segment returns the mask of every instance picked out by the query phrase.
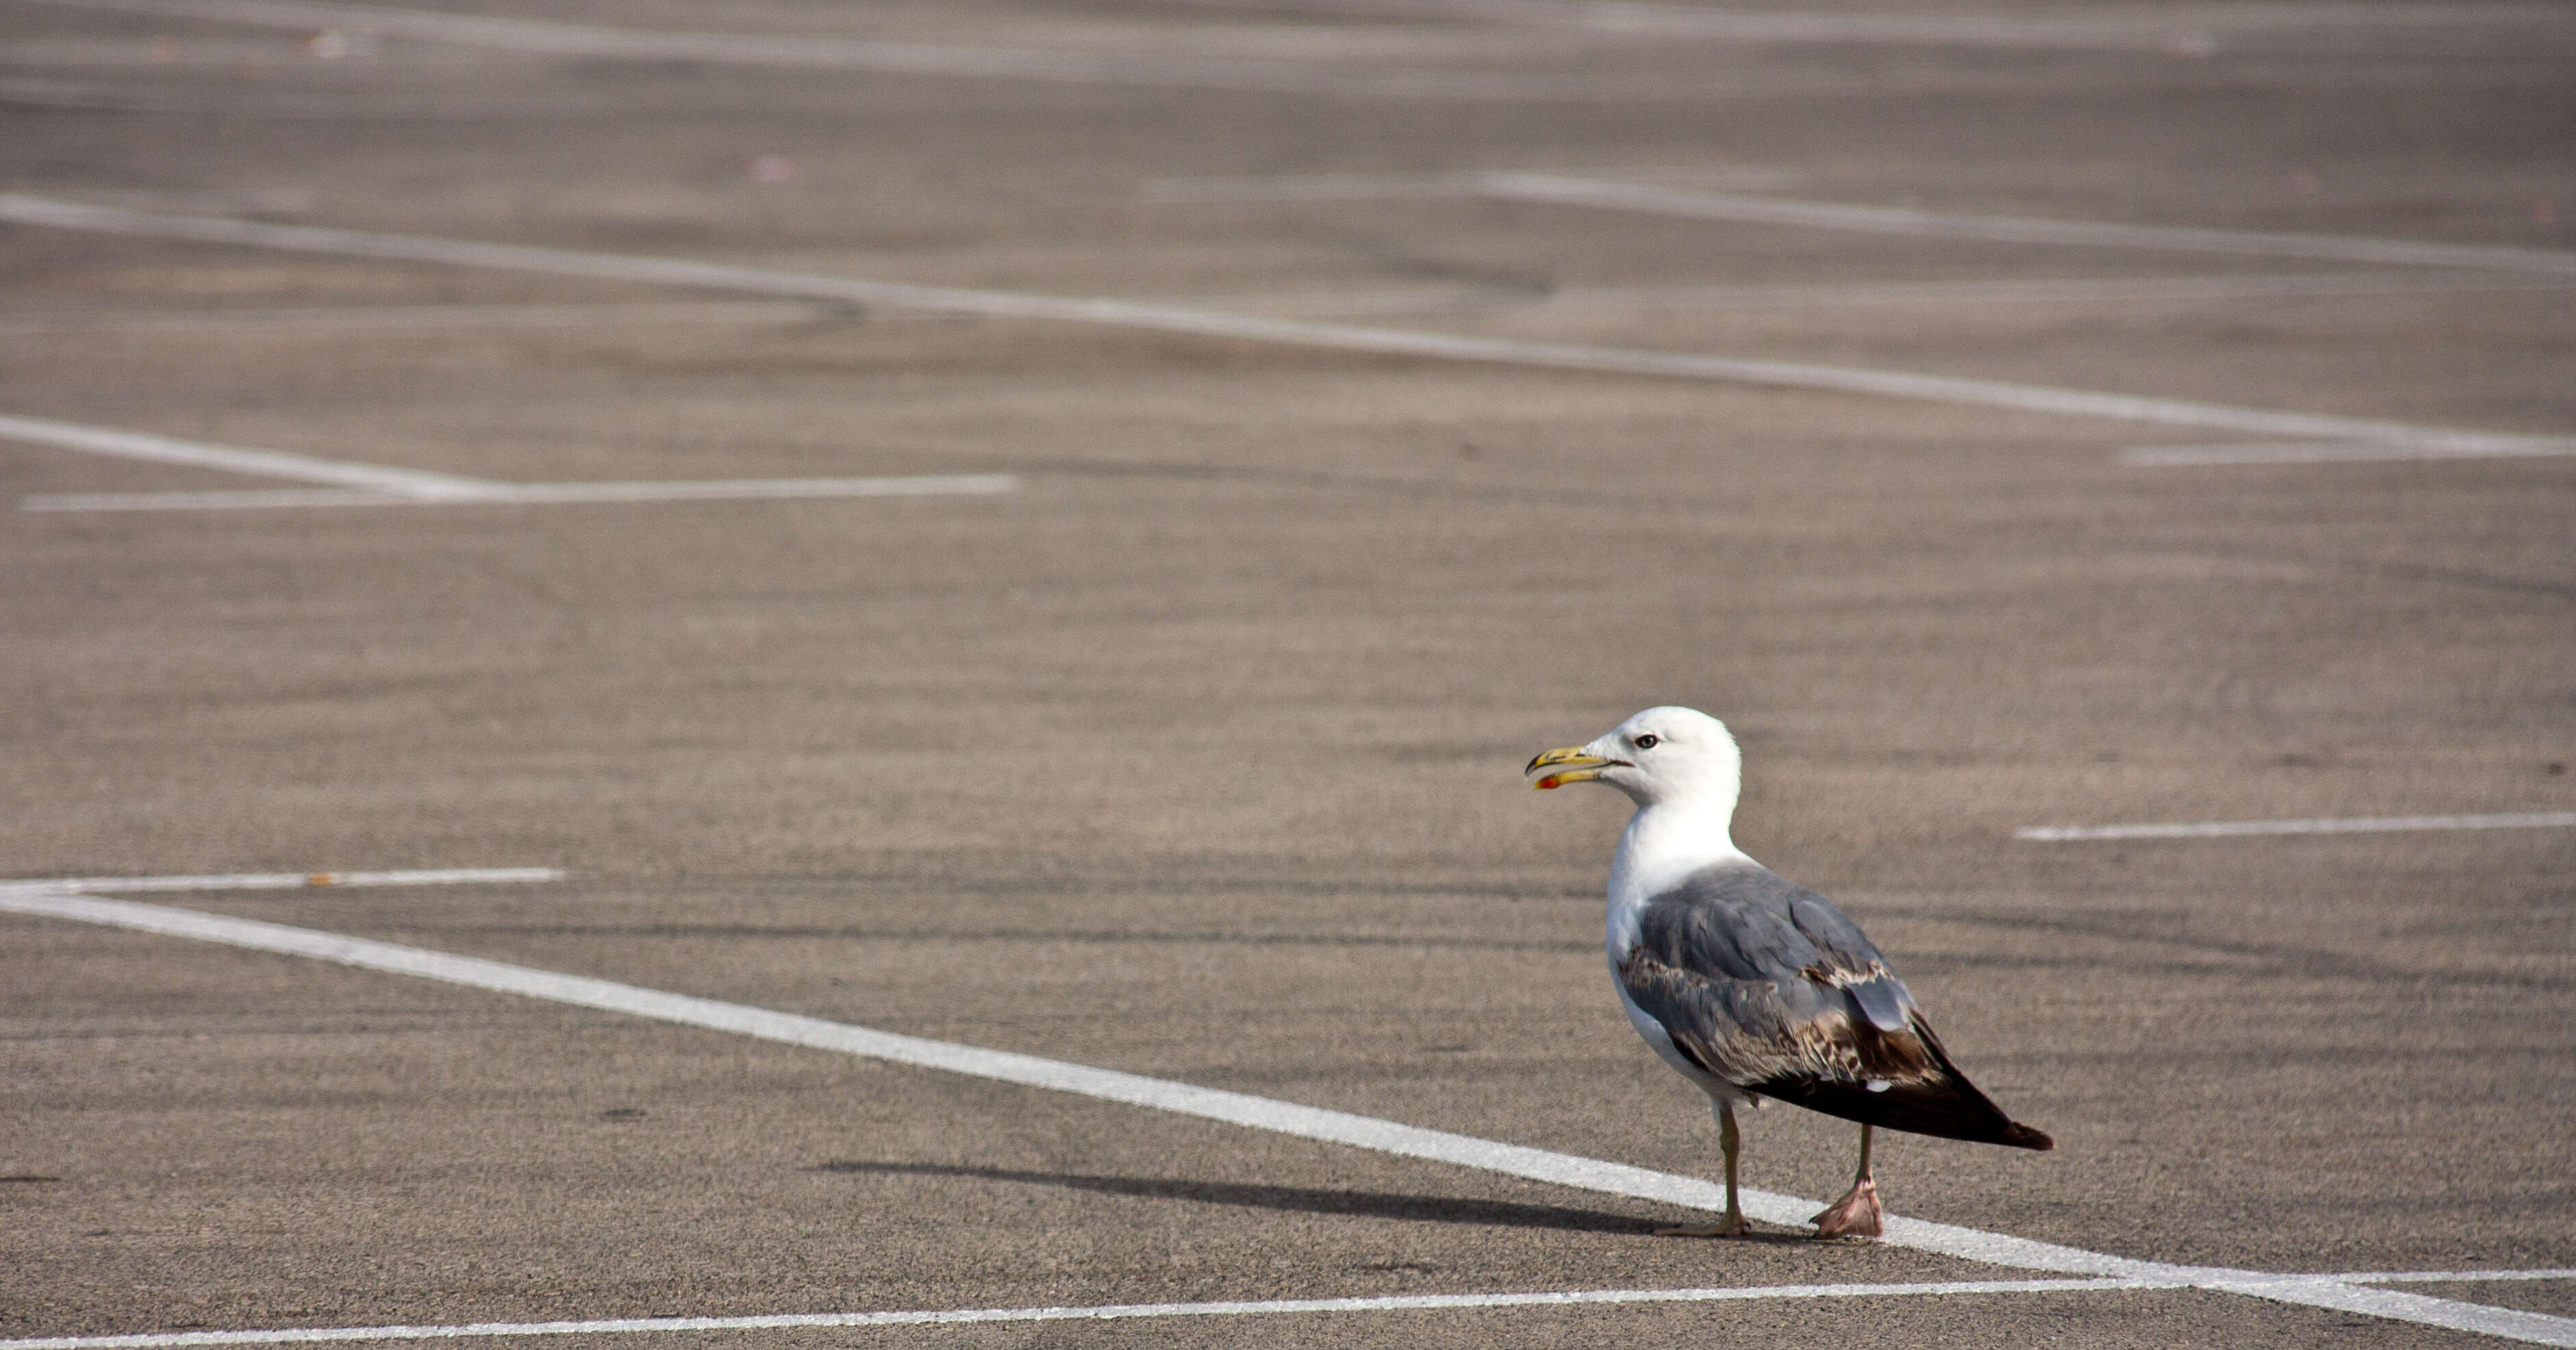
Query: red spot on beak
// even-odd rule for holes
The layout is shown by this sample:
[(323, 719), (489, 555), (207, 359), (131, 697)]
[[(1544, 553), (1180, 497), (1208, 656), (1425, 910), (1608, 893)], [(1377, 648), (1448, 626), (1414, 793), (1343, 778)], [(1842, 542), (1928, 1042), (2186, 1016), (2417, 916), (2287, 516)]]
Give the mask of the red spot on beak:
[(1561, 786), (1562, 779), (1557, 775), (1551, 774), (1538, 780), (1533, 786), (1537, 789), (1542, 790), (1553, 789)]

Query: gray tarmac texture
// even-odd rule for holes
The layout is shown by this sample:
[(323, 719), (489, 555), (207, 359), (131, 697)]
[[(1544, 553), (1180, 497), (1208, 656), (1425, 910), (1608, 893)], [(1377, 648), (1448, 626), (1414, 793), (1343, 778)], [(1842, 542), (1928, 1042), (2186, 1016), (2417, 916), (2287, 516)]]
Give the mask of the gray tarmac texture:
[[(1727, 717), (1748, 752), (1738, 842), (1867, 924), (1985, 1089), (2061, 1142), (2045, 1157), (1890, 1135), (1880, 1181), (1897, 1212), (2144, 1259), (2308, 1272), (2576, 1267), (2576, 898), (2570, 829), (2095, 843), (2017, 842), (2022, 825), (2576, 811), (2576, 459), (2132, 469), (2117, 450), (2241, 437), (1957, 405), (1336, 352), (0, 226), (0, 413), (524, 483), (1012, 472), (1017, 494), (962, 499), (63, 513), (0, 516), (0, 876), (544, 865), (553, 885), (185, 894), (166, 901), (1197, 1083), (1675, 1172), (1714, 1171), (1706, 1108), (1633, 1039), (1601, 971), (1598, 885), (1624, 809), (1609, 793), (1524, 791), (1519, 764), (1661, 701)], [(1440, 195), (1174, 200), (1165, 181), (1531, 170), (1841, 202), (1957, 213), (2576, 248), (2576, 41), (2561, 22), (2251, 31), (2208, 52), (1735, 44), (1282, 5), (736, 6), (725, 30), (1278, 64), (1381, 83), (1426, 70), (1528, 81), (1520, 96), (1077, 83), (541, 56), (395, 38), (326, 61), (297, 32), (0, 0), (0, 189), (100, 204), (1047, 294), (1115, 296), (1464, 334), (1916, 371), (2499, 432), (2576, 435), (2576, 309), (2546, 280), (2439, 269), (1876, 237)], [(1884, 1245), (1655, 1238), (1682, 1211), (1047, 1093), (172, 939), (0, 915), (0, 1335), (2012, 1277), (2018, 1273)], [(584, 1338), (611, 1345), (1975, 1343), (2477, 1345), (2487, 1338), (2199, 1290)], [(0, 498), (292, 484), (0, 443)], [(1822, 1199), (1846, 1179), (1849, 1128), (1781, 1107), (1748, 1118), (1747, 1184)], [(719, 26), (696, 6), (514, 3), (509, 16), (677, 31)], [(2409, 1286), (2422, 1293), (2576, 1317), (2576, 1281)]]

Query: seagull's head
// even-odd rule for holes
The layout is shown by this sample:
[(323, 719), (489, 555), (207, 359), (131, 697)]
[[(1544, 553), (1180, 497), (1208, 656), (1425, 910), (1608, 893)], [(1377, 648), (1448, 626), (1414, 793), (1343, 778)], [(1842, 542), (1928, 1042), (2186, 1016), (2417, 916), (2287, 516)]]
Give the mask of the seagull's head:
[(1542, 791), (1577, 782), (1600, 782), (1619, 789), (1642, 808), (1667, 803), (1703, 804), (1723, 816), (1731, 816), (1740, 786), (1741, 756), (1735, 740), (1722, 721), (1690, 708), (1663, 705), (1637, 713), (1606, 734), (1585, 745), (1546, 751), (1533, 759), (1524, 772), (1549, 771), (1531, 784)]

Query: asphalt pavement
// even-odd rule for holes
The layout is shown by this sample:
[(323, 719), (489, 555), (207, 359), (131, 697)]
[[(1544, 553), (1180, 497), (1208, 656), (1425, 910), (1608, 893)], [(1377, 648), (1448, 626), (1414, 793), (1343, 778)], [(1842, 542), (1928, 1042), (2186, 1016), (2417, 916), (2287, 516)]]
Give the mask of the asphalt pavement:
[[(1527, 792), (1520, 764), (1661, 702), (1726, 718), (1746, 748), (1738, 844), (1864, 923), (1983, 1088), (2060, 1144), (2046, 1156), (1886, 1134), (1878, 1171), (1891, 1212), (2128, 1259), (2271, 1273), (2459, 1275), (2376, 1287), (2524, 1313), (2523, 1339), (2576, 1336), (2576, 825), (2576, 628), (2576, 21), (2533, 6), (1813, 8), (1767, 26), (1733, 10), (1359, 0), (699, 6), (535, 0), (428, 11), (0, 0), (0, 415), (199, 446), (196, 462), (0, 439), (0, 879), (544, 866), (556, 882), (133, 893), (130, 897), (1177, 1081), (1675, 1174), (1715, 1175), (1706, 1104), (1635, 1041), (1602, 969), (1600, 884), (1626, 805), (1607, 791)], [(1904, 1243), (1658, 1237), (1691, 1210), (1083, 1097), (206, 942), (0, 913), (0, 1337), (2040, 1279)], [(2484, 1331), (2196, 1287), (1211, 1313), (1106, 1321), (575, 1332), (599, 1345), (2504, 1345)], [(1007, 474), (1008, 492), (251, 505), (235, 493), (321, 491), (348, 464), (492, 484), (755, 483)], [(1746, 1118), (1746, 1184), (1824, 1200), (1848, 1178), (1850, 1127), (1779, 1106)], [(2419, 828), (2048, 842), (2029, 827), (2404, 819)], [(761, 287), (639, 280), (632, 259), (715, 264), (798, 280)], [(428, 261), (385, 237), (553, 250), (557, 264)], [(1993, 237), (1998, 219), (2138, 227), (2088, 243)], [(1501, 191), (1511, 172), (1590, 183), (1581, 201)], [(201, 216), (278, 227), (258, 243), (185, 237)], [(851, 299), (852, 280), (1009, 300)], [(1745, 200), (1880, 211), (1763, 223)], [(2130, 453), (2212, 445), (2245, 462), (2155, 464)], [(1029, 298), (1127, 302), (1073, 322)], [(2388, 242), (2380, 261), (2284, 241)], [(1136, 313), (1231, 316), (1193, 332)]]

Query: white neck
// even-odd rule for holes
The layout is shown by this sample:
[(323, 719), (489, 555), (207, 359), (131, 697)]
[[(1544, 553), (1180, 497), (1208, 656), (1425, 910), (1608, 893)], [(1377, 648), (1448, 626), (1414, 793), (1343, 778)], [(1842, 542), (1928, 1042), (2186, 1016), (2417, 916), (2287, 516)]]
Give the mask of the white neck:
[(1714, 803), (1704, 799), (1667, 801), (1641, 807), (1626, 827), (1612, 863), (1608, 888), (1610, 937), (1616, 958), (1632, 937), (1638, 913), (1647, 901), (1708, 865), (1752, 861), (1733, 844), (1729, 832), (1732, 802)]

